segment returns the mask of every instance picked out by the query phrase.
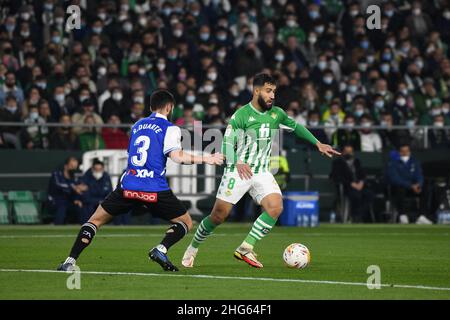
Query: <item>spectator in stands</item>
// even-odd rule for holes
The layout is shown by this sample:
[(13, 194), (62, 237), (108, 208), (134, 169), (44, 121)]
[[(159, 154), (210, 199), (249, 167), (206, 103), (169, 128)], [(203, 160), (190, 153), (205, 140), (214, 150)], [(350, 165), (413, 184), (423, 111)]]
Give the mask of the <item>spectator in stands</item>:
[[(320, 128), (316, 128), (317, 126), (322, 125), (320, 121), (320, 115), (318, 111), (310, 111), (308, 115), (308, 123), (309, 129), (314, 136), (322, 143), (328, 144), (328, 138), (324, 130)], [(311, 147), (309, 143), (308, 147)]]
[(434, 122), (433, 124), (434, 128), (428, 131), (428, 137), (431, 148), (436, 149), (446, 149), (450, 148), (450, 130), (443, 128), (445, 124), (445, 119), (443, 115), (439, 114), (434, 117)]
[(95, 125), (95, 119), (93, 115), (86, 115), (84, 118), (84, 125), (87, 125), (83, 129), (82, 133), (79, 136), (80, 150), (85, 151), (103, 149), (105, 148), (105, 144), (102, 136), (99, 132), (99, 128), (94, 127), (91, 125)]
[[(21, 122), (21, 118), (22, 116), (17, 103), (16, 97), (12, 95), (8, 95), (5, 100), (5, 104), (0, 104), (0, 122)], [(22, 127), (14, 126), (6, 126), (2, 128), (3, 135), (3, 139), (5, 144), (12, 147), (16, 149), (21, 149), (21, 145), (20, 140), (18, 135)]]
[[(409, 223), (409, 221), (414, 220), (418, 223), (430, 224), (432, 223), (424, 214), (424, 195), (422, 191), (424, 182), (424, 179), (420, 162), (411, 155), (410, 145), (404, 143), (399, 147), (398, 151), (391, 152), (386, 173), (386, 178), (392, 189), (392, 194), (395, 206), (399, 214), (400, 223)], [(406, 205), (411, 203), (406, 201), (412, 198), (415, 203), (412, 208)], [(419, 205), (415, 205), (418, 201)], [(418, 218), (416, 218), (418, 212)]]
[(392, 113), (385, 112), (381, 114), (380, 126), (384, 128), (379, 131), (380, 136), (382, 140), (383, 149), (385, 150), (398, 149), (399, 145), (402, 143), (411, 141), (411, 135), (407, 129), (395, 129), (397, 130), (392, 129), (393, 124), (394, 125)]
[[(102, 136), (105, 143), (105, 149), (127, 149), (129, 140), (129, 137), (123, 128), (113, 127), (106, 127), (102, 129)], [(107, 123), (113, 125), (121, 125), (120, 117), (116, 114), (111, 114), (109, 118)]]
[(65, 162), (62, 170), (57, 170), (52, 173), (49, 183), (48, 190), (48, 204), (50, 210), (54, 216), (54, 224), (59, 225), (73, 220), (67, 219), (68, 213), (74, 213), (76, 217), (75, 221), (81, 224), (82, 214), (82, 206), (81, 197), (83, 193), (87, 191), (87, 184), (82, 183), (80, 179), (75, 176), (78, 169), (79, 163), (75, 157), (69, 157)]
[[(0, 106), (4, 105), (8, 96), (12, 96), (14, 97), (19, 108), (19, 110), (22, 106), (23, 101), (24, 103), (24, 94), (22, 88), (19, 87), (17, 83), (15, 73), (13, 72), (7, 72), (5, 75), (4, 83), (0, 88)], [(5, 49), (4, 47), (4, 51), (8, 49)]]
[(355, 157), (353, 146), (348, 144), (343, 146), (342, 151), (342, 157), (335, 159), (332, 164), (332, 170), (329, 177), (338, 185), (342, 185), (344, 194), (350, 200), (350, 213), (352, 222), (356, 223), (361, 222), (367, 222), (371, 221), (370, 212), (370, 206), (372, 205), (373, 197), (373, 192), (368, 187), (366, 181), (366, 176), (359, 159)]
[(360, 121), (360, 125), (362, 128), (360, 130), (361, 146), (361, 151), (366, 152), (381, 152), (382, 148), (382, 143), (380, 135), (377, 132), (370, 129), (372, 125), (372, 120), (370, 116), (366, 114), (362, 116)]
[(21, 130), (21, 142), (23, 147), (27, 149), (48, 149), (49, 145), (49, 128), (46, 126), (42, 126), (47, 122), (39, 114), (39, 110), (37, 105), (30, 106), (28, 117), (24, 121), (28, 126)]
[(56, 128), (56, 130), (51, 134), (50, 139), (50, 148), (58, 150), (79, 150), (79, 141), (78, 137), (74, 132), (71, 126), (72, 123), (70, 115), (63, 115), (60, 119), (61, 126)]
[[(91, 117), (93, 120), (93, 124), (103, 124), (102, 118), (94, 111), (95, 107), (94, 103), (91, 99), (87, 99), (82, 101), (82, 110), (80, 113), (76, 113), (72, 116), (72, 120), (73, 124), (77, 125), (81, 125), (86, 123), (86, 118)], [(73, 129), (76, 134), (79, 134), (83, 132), (90, 131), (90, 128), (83, 127), (74, 127)], [(94, 129), (98, 134), (102, 129), (98, 127)]]
[(354, 129), (355, 123), (355, 117), (350, 114), (345, 117), (343, 125), (344, 127), (337, 130), (332, 136), (331, 142), (334, 147), (341, 149), (346, 145), (351, 145), (354, 151), (361, 151), (361, 140), (360, 133)]
[(104, 163), (96, 158), (94, 160), (90, 169), (86, 171), (82, 178), (83, 183), (87, 186), (87, 191), (82, 194), (83, 211), (83, 215), (81, 223), (85, 223), (91, 216), (95, 211), (97, 207), (100, 203), (112, 190), (111, 179), (109, 175), (105, 170)]

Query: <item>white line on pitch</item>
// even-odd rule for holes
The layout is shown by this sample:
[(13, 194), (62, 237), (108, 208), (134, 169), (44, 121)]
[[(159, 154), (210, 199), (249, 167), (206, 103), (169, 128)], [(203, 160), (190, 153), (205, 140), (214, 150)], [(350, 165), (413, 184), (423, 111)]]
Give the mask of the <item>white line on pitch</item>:
[[(367, 236), (371, 235), (400, 236), (449, 236), (449, 233), (383, 233), (375, 233), (371, 234), (365, 233), (309, 233), (307, 232), (303, 233), (299, 232), (296, 236), (306, 237), (311, 236)], [(19, 235), (15, 234), (9, 235), (0, 235), (0, 239), (28, 238), (72, 238), (76, 236), (74, 232), (73, 234), (41, 234), (43, 235), (35, 234), (25, 234)], [(161, 234), (150, 233), (146, 234), (135, 234), (137, 233), (129, 234), (120, 233), (116, 234), (109, 234), (105, 233), (96, 235), (96, 237), (119, 237), (160, 237)], [(214, 234), (214, 237), (219, 236), (242, 236), (248, 234), (244, 232), (242, 233), (218, 233)], [(286, 235), (285, 233), (271, 233), (271, 236), (277, 236)]]
[[(367, 286), (367, 283), (336, 281), (316, 280), (294, 279), (284, 279), (256, 277), (237, 277), (231, 276), (209, 275), (192, 275), (186, 274), (182, 275), (170, 274), (146, 273), (128, 272), (113, 272), (91, 271), (81, 271), (80, 274), (105, 275), (125, 275), (132, 276), (155, 277), (174, 277), (197, 278), (204, 279), (237, 280), (262, 281), (297, 283), (325, 284), (336, 285), (363, 286)], [(436, 287), (420, 285), (405, 285), (381, 284), (382, 287), (429, 290), (446, 291), (450, 291), (450, 288), (444, 287)], [(0, 269), (0, 272), (19, 272), (42, 273), (63, 273), (63, 272), (54, 270), (34, 269)], [(65, 272), (70, 274), (73, 272)]]

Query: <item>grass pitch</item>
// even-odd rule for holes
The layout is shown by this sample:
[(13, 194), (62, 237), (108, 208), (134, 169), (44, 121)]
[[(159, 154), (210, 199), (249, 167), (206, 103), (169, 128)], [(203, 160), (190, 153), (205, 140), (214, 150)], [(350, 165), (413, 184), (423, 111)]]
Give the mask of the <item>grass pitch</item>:
[[(91, 245), (77, 261), (81, 271), (81, 290), (68, 290), (66, 284), (69, 274), (52, 272), (67, 255), (78, 231), (78, 226), (57, 227), (53, 226), (0, 226), (0, 299), (271, 299), (450, 299), (450, 226), (348, 225), (322, 225), (317, 228), (303, 228), (275, 227), (267, 237), (258, 243), (255, 249), (264, 265), (264, 269), (255, 269), (233, 258), (233, 253), (250, 229), (250, 224), (229, 224), (222, 225), (200, 248), (194, 269), (181, 268), (181, 257), (193, 234), (189, 235), (170, 250), (170, 258), (182, 269), (177, 273), (163, 272), (160, 266), (148, 260), (148, 249), (158, 243), (166, 228), (162, 226), (117, 227), (107, 226), (101, 229)], [(304, 270), (286, 268), (282, 259), (282, 252), (286, 246), (294, 242), (303, 243), (309, 248), (312, 256), (311, 264)], [(381, 289), (369, 289), (366, 285), (368, 277), (367, 268), (372, 265), (378, 266), (381, 271)]]

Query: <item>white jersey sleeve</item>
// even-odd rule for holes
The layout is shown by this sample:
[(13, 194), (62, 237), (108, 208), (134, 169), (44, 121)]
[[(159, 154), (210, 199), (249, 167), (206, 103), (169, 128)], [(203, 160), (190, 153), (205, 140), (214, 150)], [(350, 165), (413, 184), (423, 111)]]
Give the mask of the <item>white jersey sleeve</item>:
[(182, 149), (181, 144), (181, 131), (179, 127), (177, 126), (171, 126), (167, 128), (164, 140), (163, 152), (166, 155), (172, 151)]

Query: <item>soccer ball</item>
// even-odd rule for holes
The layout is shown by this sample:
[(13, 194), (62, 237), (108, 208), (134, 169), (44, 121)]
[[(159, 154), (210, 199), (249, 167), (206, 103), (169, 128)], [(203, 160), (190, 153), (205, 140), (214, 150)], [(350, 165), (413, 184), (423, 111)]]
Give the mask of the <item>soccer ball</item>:
[(310, 262), (310, 254), (309, 249), (305, 246), (299, 243), (293, 243), (288, 246), (284, 251), (283, 256), (284, 261), (289, 267), (294, 268), (302, 269), (306, 267)]

